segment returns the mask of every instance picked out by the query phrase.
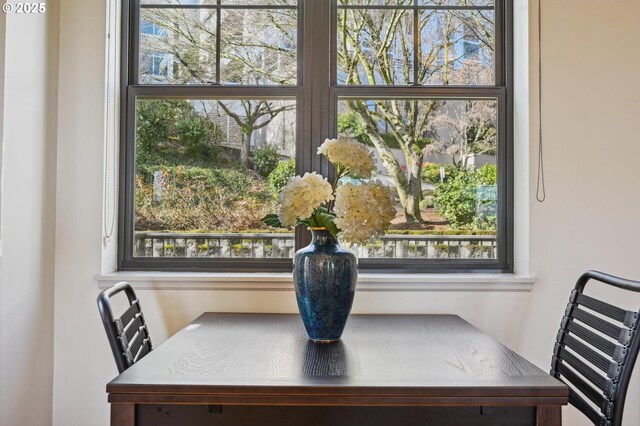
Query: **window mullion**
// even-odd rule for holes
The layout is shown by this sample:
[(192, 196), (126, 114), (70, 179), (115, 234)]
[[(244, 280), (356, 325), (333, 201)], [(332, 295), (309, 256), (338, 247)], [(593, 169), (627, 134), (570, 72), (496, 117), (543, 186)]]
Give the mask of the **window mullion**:
[(421, 59), (420, 50), (421, 50), (420, 45), (419, 22), (419, 17), (420, 12), (418, 8), (418, 0), (414, 0), (413, 21), (413, 50), (414, 48), (413, 57), (413, 85), (417, 86), (421, 84), (419, 80), (419, 67)]
[(140, 8), (139, 6), (140, 0), (130, 0), (129, 3), (128, 22), (127, 22), (129, 30), (129, 43), (127, 47), (128, 51), (127, 63), (129, 72), (127, 79), (123, 84), (137, 84), (139, 76), (140, 48)]
[(145, 97), (168, 98), (180, 98), (187, 99), (191, 98), (214, 99), (245, 99), (249, 100), (258, 98), (268, 100), (285, 99), (289, 99), (298, 95), (304, 89), (294, 86), (284, 86), (280, 87), (268, 86), (227, 86), (205, 85), (173, 85), (169, 86), (159, 85), (131, 85), (130, 87), (136, 96)]
[(504, 92), (506, 88), (495, 86), (421, 86), (417, 87), (411, 86), (335, 86), (332, 91), (338, 96), (345, 97), (378, 98), (410, 98), (414, 97), (459, 98), (479, 98), (496, 97)]
[(220, 73), (221, 75), (221, 13), (221, 0), (217, 0), (216, 19), (216, 64), (216, 85), (221, 83)]
[(333, 113), (333, 109), (330, 105), (330, 90), (331, 42), (333, 38), (329, 31), (323, 30), (331, 27), (331, 21), (332, 1), (320, 0), (310, 0), (314, 5), (316, 14), (313, 18), (311, 33), (314, 38), (310, 55), (312, 59), (311, 63), (312, 83), (312, 115), (313, 119), (311, 144), (310, 149), (312, 169), (327, 175), (329, 171), (329, 164), (316, 154), (317, 149), (330, 134), (330, 118)]
[(505, 10), (505, 0), (495, 0), (494, 19), (494, 23), (495, 39), (494, 43), (495, 47), (495, 75), (494, 77), (496, 86), (506, 86), (506, 69), (505, 65), (506, 61), (505, 36), (506, 38), (505, 18), (504, 14)]
[[(298, 62), (301, 69), (302, 84), (299, 98), (299, 105), (297, 126), (298, 130), (296, 171), (299, 175), (314, 170), (326, 174), (327, 170), (327, 164), (321, 164), (319, 156), (315, 155), (318, 147), (328, 135), (328, 90), (331, 77), (330, 68), (330, 52), (329, 48), (332, 37), (325, 29), (329, 26), (331, 9), (333, 1), (321, 0), (301, 0), (302, 43), (300, 47), (303, 60)], [(297, 228), (296, 233), (296, 248), (302, 247), (310, 242), (308, 232)]]

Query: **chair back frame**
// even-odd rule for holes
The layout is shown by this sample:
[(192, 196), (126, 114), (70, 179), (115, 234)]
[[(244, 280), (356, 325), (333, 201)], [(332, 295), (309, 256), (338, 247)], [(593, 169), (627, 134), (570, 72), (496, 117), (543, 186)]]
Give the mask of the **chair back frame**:
[[(153, 349), (146, 322), (143, 315), (141, 306), (135, 292), (129, 283), (121, 282), (101, 292), (97, 299), (98, 308), (119, 373), (121, 373), (148, 354)], [(121, 291), (125, 293), (129, 302), (129, 308), (119, 317), (115, 317), (113, 311), (110, 299)]]
[[(573, 290), (557, 335), (552, 358), (551, 375), (570, 385), (569, 402), (586, 415), (597, 426), (621, 426), (625, 400), (630, 378), (640, 349), (640, 339), (638, 327), (640, 320), (640, 311), (628, 311), (583, 294), (586, 284), (592, 280), (628, 291), (640, 292), (640, 282), (621, 278), (597, 271), (588, 271), (578, 279)], [(579, 395), (575, 389), (579, 390), (586, 399)], [(598, 406), (599, 412), (592, 407)]]

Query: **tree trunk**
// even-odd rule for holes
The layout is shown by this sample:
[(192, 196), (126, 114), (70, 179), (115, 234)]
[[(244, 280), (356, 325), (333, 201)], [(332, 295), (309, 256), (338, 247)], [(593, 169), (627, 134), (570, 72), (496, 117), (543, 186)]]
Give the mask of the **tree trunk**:
[(246, 133), (242, 132), (242, 139), (243, 137), (241, 148), (241, 163), (244, 167), (249, 168), (250, 166), (250, 156), (251, 140), (253, 132), (252, 129)]
[(408, 173), (404, 172), (395, 156), (382, 137), (379, 133), (375, 124), (365, 113), (355, 108), (351, 109), (359, 116), (364, 124), (370, 138), (380, 157), (382, 163), (389, 175), (395, 185), (399, 200), (403, 209), (408, 223), (423, 222), (420, 211), (419, 204), (422, 198), (421, 183), (421, 172), (423, 155), (421, 152), (410, 155), (406, 155)]
[(422, 199), (422, 178), (421, 173), (422, 167), (423, 155), (421, 152), (418, 154), (414, 154), (406, 160), (410, 160), (410, 164), (407, 164), (408, 177), (407, 194), (405, 203), (403, 205), (408, 223), (423, 222), (420, 209), (420, 202)]

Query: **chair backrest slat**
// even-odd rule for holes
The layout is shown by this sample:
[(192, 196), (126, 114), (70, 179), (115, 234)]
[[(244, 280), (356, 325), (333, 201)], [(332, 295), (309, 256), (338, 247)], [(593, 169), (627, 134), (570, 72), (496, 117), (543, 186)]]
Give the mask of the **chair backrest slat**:
[(603, 394), (594, 388), (581, 378), (572, 370), (564, 364), (559, 364), (558, 371), (572, 383), (577, 389), (597, 406), (600, 407), (604, 399)]
[(127, 343), (131, 341), (136, 334), (144, 328), (144, 324), (142, 315), (138, 314), (135, 318), (129, 325), (124, 332), (124, 335), (127, 341)]
[(607, 379), (592, 369), (585, 363), (579, 359), (573, 354), (562, 347), (560, 347), (557, 352), (556, 356), (598, 388), (603, 392), (607, 389)]
[(114, 320), (119, 333), (122, 333), (131, 321), (140, 311), (138, 300), (134, 300), (124, 313), (118, 318)]
[(610, 304), (578, 292), (576, 302), (579, 305), (584, 306), (594, 311), (607, 316), (612, 319), (621, 323), (624, 323), (629, 312), (623, 309)]
[(579, 308), (575, 308), (573, 315), (574, 318), (589, 326), (598, 331), (614, 339), (619, 340), (622, 330), (621, 328), (614, 325), (603, 319), (602, 319)]
[[(132, 287), (127, 282), (121, 282), (100, 293), (97, 301), (103, 323), (119, 372), (121, 373), (148, 354), (153, 348), (140, 303)], [(130, 305), (119, 318), (114, 315), (110, 299), (115, 295), (122, 292), (126, 295)]]
[[(610, 356), (615, 354), (617, 346), (616, 344), (608, 340), (578, 324), (569, 321), (566, 328), (566, 331), (573, 335), (580, 337), (581, 339)], [(565, 330), (561, 329), (559, 334), (562, 334)]]
[(611, 360), (609, 360), (575, 338), (571, 335), (567, 333), (562, 340), (561, 344), (578, 353), (584, 358), (606, 374), (607, 374), (610, 368)]
[(591, 420), (595, 425), (602, 426), (607, 426), (611, 424), (603, 415), (599, 413), (573, 390), (570, 390), (569, 398), (569, 402), (577, 408)]
[(145, 339), (143, 344), (142, 347), (137, 355), (134, 359), (134, 363), (138, 361), (148, 354), (151, 350), (151, 344), (149, 338)]
[(139, 332), (136, 335), (126, 351), (125, 355), (131, 364), (133, 364), (143, 344), (148, 337), (146, 332), (144, 329)]
[(640, 338), (637, 328), (640, 312), (629, 311), (583, 294), (584, 288), (589, 281), (593, 280), (625, 290), (636, 292), (640, 292), (640, 282), (623, 279), (595, 271), (589, 271), (580, 277), (573, 290), (557, 335), (552, 360), (551, 374), (569, 385), (570, 389), (569, 401), (581, 411), (597, 426), (621, 426), (625, 399), (630, 377), (640, 349)]

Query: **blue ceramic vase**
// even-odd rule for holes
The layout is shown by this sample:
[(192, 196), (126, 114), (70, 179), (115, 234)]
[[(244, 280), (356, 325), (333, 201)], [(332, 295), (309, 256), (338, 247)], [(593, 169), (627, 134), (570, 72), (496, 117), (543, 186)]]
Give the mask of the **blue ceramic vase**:
[(311, 340), (319, 342), (332, 342), (340, 339), (352, 306), (357, 279), (357, 257), (351, 251), (341, 247), (331, 233), (325, 228), (310, 228), (312, 235), (312, 241), (310, 245), (297, 251), (294, 256), (294, 267), (293, 278), (299, 310), (308, 335)]

